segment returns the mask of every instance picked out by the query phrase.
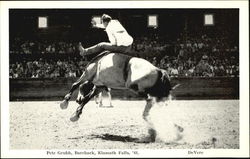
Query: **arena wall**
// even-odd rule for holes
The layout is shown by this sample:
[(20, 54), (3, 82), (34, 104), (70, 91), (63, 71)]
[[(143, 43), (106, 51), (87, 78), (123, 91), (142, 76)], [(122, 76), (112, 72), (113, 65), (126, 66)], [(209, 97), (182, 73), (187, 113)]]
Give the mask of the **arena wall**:
[[(173, 85), (178, 84), (181, 85), (171, 92), (176, 99), (239, 99), (239, 77), (226, 77), (208, 78), (196, 77), (194, 78), (174, 78), (171, 80)], [(63, 99), (64, 95), (68, 92), (72, 84), (77, 78), (58, 78), (56, 79), (10, 79), (10, 101), (14, 101), (37, 100), (59, 100)], [(112, 98), (127, 99), (140, 99), (141, 97), (128, 90), (111, 90)], [(77, 95), (77, 91), (74, 92), (72, 100), (75, 99)]]

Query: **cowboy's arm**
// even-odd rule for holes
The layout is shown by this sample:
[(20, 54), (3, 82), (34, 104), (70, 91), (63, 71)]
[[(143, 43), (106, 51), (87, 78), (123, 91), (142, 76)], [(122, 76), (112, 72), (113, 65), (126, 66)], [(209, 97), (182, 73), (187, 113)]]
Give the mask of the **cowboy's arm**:
[(97, 24), (95, 20), (94, 22), (93, 18), (91, 22), (93, 28), (98, 28), (105, 29), (104, 25), (102, 24)]
[(99, 28), (104, 29), (106, 28), (102, 25), (104, 24), (97, 24), (92, 26), (95, 28)]

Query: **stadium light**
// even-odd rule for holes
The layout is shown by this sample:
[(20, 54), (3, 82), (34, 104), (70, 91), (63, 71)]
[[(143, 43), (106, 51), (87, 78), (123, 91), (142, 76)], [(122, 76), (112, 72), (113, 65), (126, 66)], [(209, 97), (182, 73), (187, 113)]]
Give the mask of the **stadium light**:
[(38, 28), (47, 28), (48, 26), (48, 17), (38, 17)]
[(204, 17), (204, 24), (205, 26), (209, 26), (214, 25), (214, 18), (213, 14), (205, 14)]
[(157, 28), (158, 26), (158, 16), (156, 15), (148, 15), (148, 27), (150, 27)]

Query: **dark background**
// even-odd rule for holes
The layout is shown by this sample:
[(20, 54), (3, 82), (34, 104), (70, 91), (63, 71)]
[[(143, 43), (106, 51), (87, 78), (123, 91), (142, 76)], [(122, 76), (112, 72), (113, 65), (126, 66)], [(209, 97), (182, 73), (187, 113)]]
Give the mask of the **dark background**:
[[(10, 13), (9, 21), (10, 27), (10, 40), (17, 36), (29, 39), (42, 40), (52, 40), (54, 39), (79, 41), (91, 35), (92, 43), (95, 43), (95, 39), (99, 40), (106, 37), (104, 32), (101, 37), (99, 32), (95, 29), (91, 28), (90, 23), (92, 16), (96, 15), (100, 16), (104, 13), (108, 14), (121, 22), (130, 34), (134, 37), (151, 32), (155, 32), (162, 35), (166, 36), (169, 41), (175, 40), (181, 33), (185, 33), (191, 36), (199, 35), (205, 32), (208, 36), (212, 37), (220, 35), (228, 37), (233, 44), (238, 44), (239, 38), (239, 9), (105, 9), (32, 9), (10, 9), (9, 13)], [(147, 27), (147, 15), (158, 15), (158, 28), (155, 29)], [(48, 16), (48, 28), (44, 29), (38, 29), (38, 16)], [(204, 26), (204, 14), (213, 14), (214, 16), (215, 26)]]

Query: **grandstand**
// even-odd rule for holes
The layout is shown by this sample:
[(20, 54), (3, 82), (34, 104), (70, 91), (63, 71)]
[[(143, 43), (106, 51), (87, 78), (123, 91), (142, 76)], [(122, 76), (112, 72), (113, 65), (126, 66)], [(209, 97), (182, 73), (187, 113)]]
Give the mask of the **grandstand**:
[(91, 18), (100, 16), (104, 13), (110, 14), (114, 19), (119, 19), (134, 39), (133, 47), (134, 55), (147, 59), (155, 65), (168, 71), (171, 76), (178, 77), (192, 77), (196, 76), (209, 77), (216, 77), (221, 76), (234, 77), (239, 75), (239, 10), (235, 9), (183, 9), (179, 10), (175, 9), (111, 9), (107, 10), (103, 9), (10, 9), (10, 51), (10, 61), (9, 78), (45, 78), (68, 77), (79, 77), (91, 57), (81, 58), (77, 47), (78, 42), (82, 42), (85, 47), (93, 45), (102, 41), (108, 40), (104, 31), (99, 29), (91, 28)]

